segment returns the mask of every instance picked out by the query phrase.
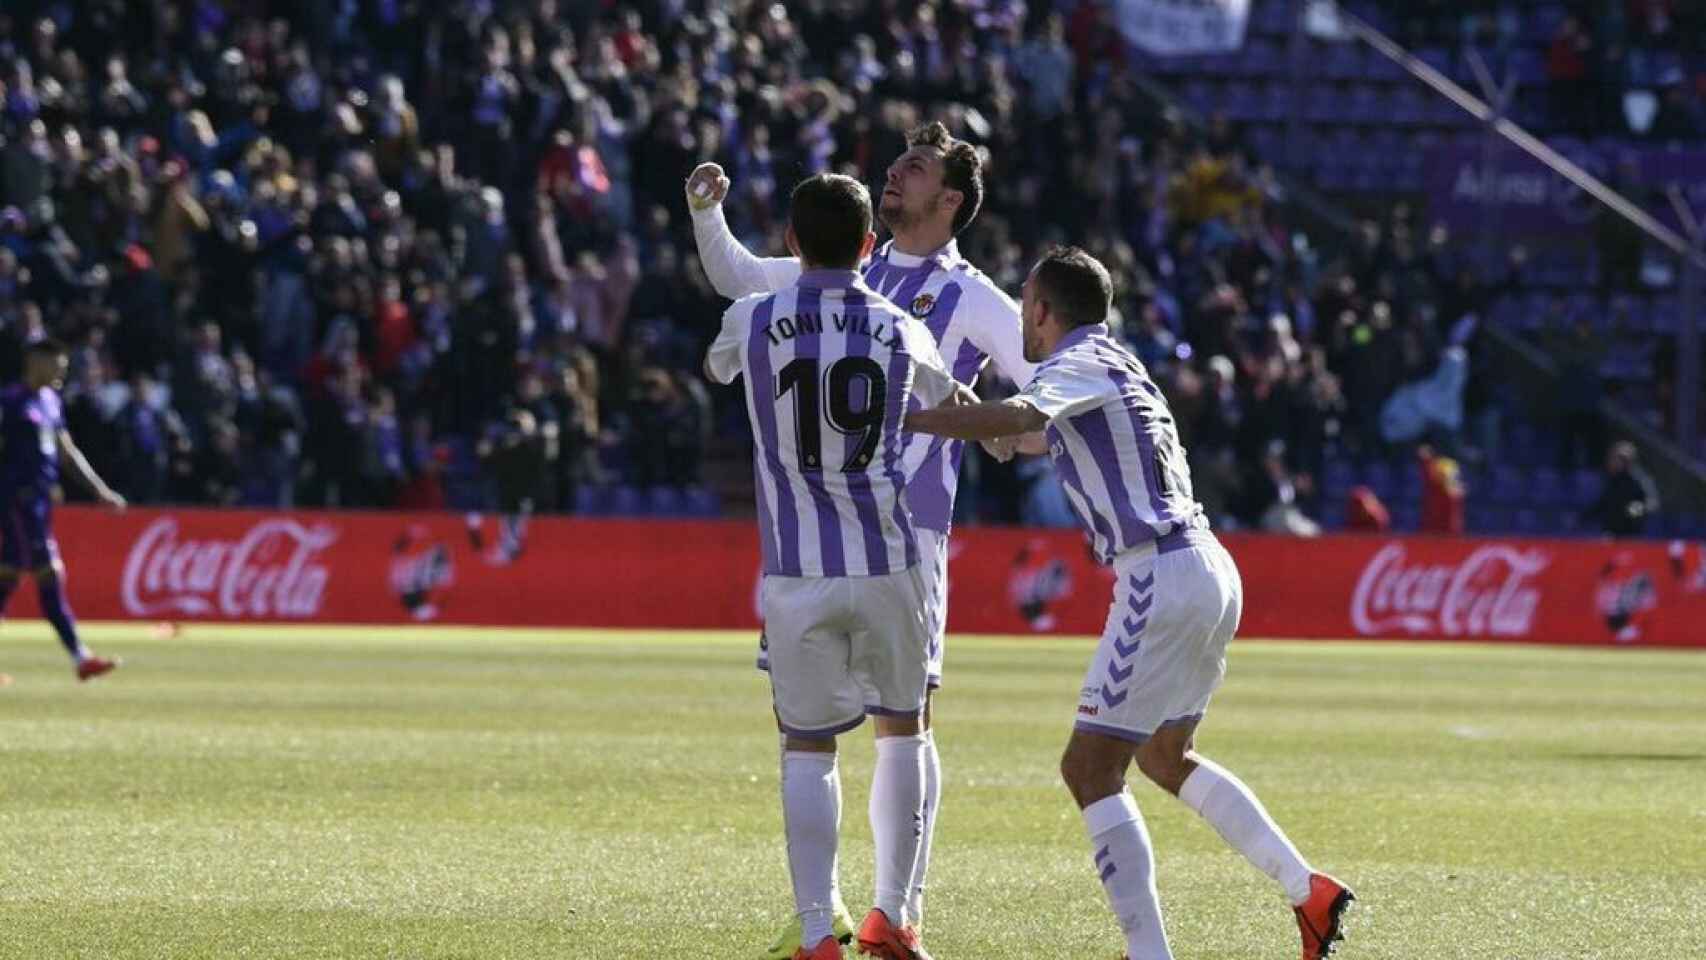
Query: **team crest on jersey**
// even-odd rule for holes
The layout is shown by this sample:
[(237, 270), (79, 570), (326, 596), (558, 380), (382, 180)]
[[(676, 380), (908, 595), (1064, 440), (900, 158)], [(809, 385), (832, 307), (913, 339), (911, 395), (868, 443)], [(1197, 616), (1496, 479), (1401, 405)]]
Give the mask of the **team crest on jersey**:
[(930, 294), (920, 294), (912, 301), (910, 309), (913, 316), (920, 319), (929, 315), (933, 310), (936, 304), (936, 298)]

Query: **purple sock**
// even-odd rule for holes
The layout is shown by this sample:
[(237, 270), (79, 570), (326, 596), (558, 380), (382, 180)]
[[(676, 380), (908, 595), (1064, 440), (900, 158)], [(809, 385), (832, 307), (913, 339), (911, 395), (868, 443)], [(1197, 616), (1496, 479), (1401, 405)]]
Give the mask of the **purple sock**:
[(38, 576), (37, 581), (40, 603), (44, 616), (54, 627), (62, 644), (74, 659), (81, 660), (86, 653), (77, 635), (75, 620), (69, 607), (65, 600), (63, 586), (58, 576)]

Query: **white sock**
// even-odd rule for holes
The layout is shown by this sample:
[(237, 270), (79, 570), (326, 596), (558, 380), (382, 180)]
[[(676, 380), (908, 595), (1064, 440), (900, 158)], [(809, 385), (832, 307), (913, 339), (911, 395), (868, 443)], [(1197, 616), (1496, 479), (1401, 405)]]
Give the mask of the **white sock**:
[(781, 781), (787, 851), (797, 910), (802, 924), (802, 942), (810, 947), (831, 935), (841, 800), (841, 791), (836, 754), (795, 751), (783, 751)]
[(906, 909), (912, 923), (922, 925), (925, 884), (942, 789), (940, 760), (933, 734), (927, 731), (924, 735), (925, 743), (923, 754), (924, 772), (924, 799), (922, 829), (917, 861), (913, 874)]
[[(837, 769), (832, 784), (834, 797), (835, 817), (836, 828), (838, 833), (843, 811), (841, 784)], [(832, 874), (831, 881), (831, 902), (838, 905), (843, 902), (842, 895), (839, 885), (839, 871), (835, 870)], [(780, 748), (784, 757), (788, 752), (788, 735), (784, 733), (778, 733)]]
[(1197, 769), (1182, 783), (1179, 799), (1206, 820), (1226, 842), (1282, 887), (1295, 906), (1304, 903), (1309, 898), (1311, 869), (1249, 788), (1229, 771), (1199, 756)]
[(925, 736), (916, 735), (876, 738), (876, 760), (869, 805), (869, 813), (876, 850), (875, 903), (897, 927), (907, 922), (904, 908), (915, 872), (923, 828)]
[(1164, 929), (1156, 886), (1152, 846), (1143, 820), (1130, 793), (1123, 790), (1083, 808), (1082, 814), (1095, 852), (1095, 864), (1111, 906), (1126, 937), (1129, 960), (1172, 960)]

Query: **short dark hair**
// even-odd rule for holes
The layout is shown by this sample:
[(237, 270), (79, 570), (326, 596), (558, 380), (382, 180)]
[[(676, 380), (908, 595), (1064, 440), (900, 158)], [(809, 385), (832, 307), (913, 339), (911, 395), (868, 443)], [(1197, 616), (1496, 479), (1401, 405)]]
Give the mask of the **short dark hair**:
[(1105, 322), (1111, 309), (1113, 294), (1112, 278), (1105, 266), (1083, 249), (1075, 246), (1056, 246), (1046, 252), (1034, 268), (1032, 278), (1037, 297), (1045, 301), (1073, 327)]
[(66, 356), (70, 352), (67, 346), (63, 341), (50, 337), (46, 337), (28, 343), (24, 351), (26, 356)]
[(872, 227), (872, 205), (868, 189), (856, 179), (839, 174), (818, 174), (796, 185), (791, 197), (790, 219), (803, 259), (813, 264), (828, 267), (857, 267), (864, 242)]
[(906, 141), (908, 148), (922, 145), (937, 148), (943, 155), (943, 185), (962, 193), (963, 200), (954, 217), (953, 232), (957, 235), (978, 215), (984, 195), (982, 172), (982, 157), (975, 146), (952, 136), (941, 121), (933, 121), (907, 132)]

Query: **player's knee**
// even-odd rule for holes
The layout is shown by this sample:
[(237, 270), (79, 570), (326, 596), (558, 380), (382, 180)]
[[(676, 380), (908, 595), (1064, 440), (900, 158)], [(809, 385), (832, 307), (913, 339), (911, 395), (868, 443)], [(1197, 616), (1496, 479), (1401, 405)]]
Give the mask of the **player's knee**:
[(922, 715), (902, 716), (892, 716), (878, 715), (873, 718), (875, 735), (879, 737), (905, 737), (916, 736), (924, 730)]
[(1060, 761), (1060, 773), (1068, 789), (1081, 807), (1118, 792), (1123, 787), (1121, 771), (1119, 765), (1074, 741), (1068, 745)]
[(1184, 753), (1166, 748), (1166, 744), (1152, 740), (1139, 749), (1136, 759), (1137, 765), (1145, 777), (1163, 789), (1176, 795), (1190, 771), (1190, 766)]

